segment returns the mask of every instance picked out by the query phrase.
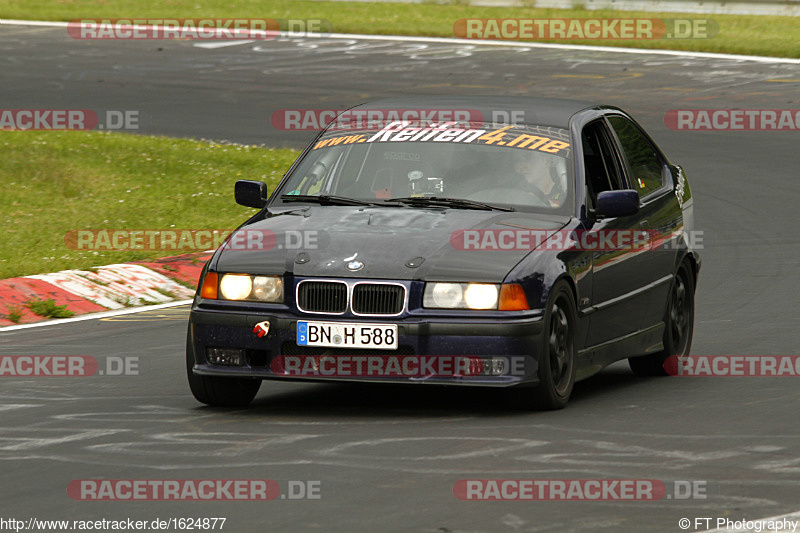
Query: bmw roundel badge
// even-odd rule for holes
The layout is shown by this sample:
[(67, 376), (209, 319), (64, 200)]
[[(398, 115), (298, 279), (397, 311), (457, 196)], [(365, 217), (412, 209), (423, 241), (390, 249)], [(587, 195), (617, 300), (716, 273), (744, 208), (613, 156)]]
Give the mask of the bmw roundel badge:
[(363, 262), (356, 260), (352, 260), (354, 261), (350, 261), (346, 264), (346, 268), (351, 271), (357, 271), (361, 270), (364, 266)]

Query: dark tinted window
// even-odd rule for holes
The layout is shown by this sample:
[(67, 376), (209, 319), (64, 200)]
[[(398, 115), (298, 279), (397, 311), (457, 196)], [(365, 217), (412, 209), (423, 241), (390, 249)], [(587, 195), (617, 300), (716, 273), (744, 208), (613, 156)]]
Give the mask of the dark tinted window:
[(611, 147), (606, 127), (603, 121), (599, 120), (585, 126), (582, 133), (582, 142), (584, 157), (584, 165), (590, 209), (595, 207), (598, 193), (606, 191), (623, 189), (620, 166), (615, 152)]
[(611, 116), (608, 120), (616, 134), (627, 159), (631, 174), (632, 186), (639, 192), (640, 196), (644, 196), (662, 187), (663, 183), (663, 171), (664, 166), (660, 156), (648, 138), (629, 120), (620, 116)]

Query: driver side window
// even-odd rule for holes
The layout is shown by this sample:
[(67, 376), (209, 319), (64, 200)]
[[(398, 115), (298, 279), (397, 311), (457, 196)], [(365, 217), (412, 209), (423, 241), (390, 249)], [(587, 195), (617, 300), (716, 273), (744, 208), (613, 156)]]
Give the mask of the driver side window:
[(608, 132), (601, 118), (586, 125), (583, 130), (581, 135), (587, 191), (588, 208), (595, 209), (597, 201), (597, 195), (601, 192), (612, 190), (620, 190), (625, 188), (620, 163), (615, 151), (612, 149)]

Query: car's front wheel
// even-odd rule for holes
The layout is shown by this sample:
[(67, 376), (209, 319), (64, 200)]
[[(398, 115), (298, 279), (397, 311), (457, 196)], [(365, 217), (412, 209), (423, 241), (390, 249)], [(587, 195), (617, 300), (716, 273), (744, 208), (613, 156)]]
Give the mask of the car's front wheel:
[(194, 374), (192, 370), (195, 360), (190, 337), (187, 338), (186, 357), (187, 376), (192, 394), (199, 401), (210, 406), (231, 407), (248, 405), (255, 397), (261, 385), (261, 380), (248, 378), (236, 378), (209, 376), (201, 376)]
[(576, 376), (575, 337), (577, 317), (575, 302), (571, 291), (566, 283), (561, 282), (555, 285), (548, 300), (548, 304), (546, 309), (538, 362), (538, 372), (539, 383), (533, 391), (533, 407), (540, 409), (560, 409), (566, 406), (572, 392)]
[(689, 355), (693, 334), (694, 312), (694, 280), (688, 265), (684, 262), (678, 270), (669, 293), (665, 318), (665, 329), (663, 337), (663, 350), (658, 353), (628, 358), (630, 367), (635, 374), (641, 376), (663, 376), (668, 374), (664, 364), (669, 357)]

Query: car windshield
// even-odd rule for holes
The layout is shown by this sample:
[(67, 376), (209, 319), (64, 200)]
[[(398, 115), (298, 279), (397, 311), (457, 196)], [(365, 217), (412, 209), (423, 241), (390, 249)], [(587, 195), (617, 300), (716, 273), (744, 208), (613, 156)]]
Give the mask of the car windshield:
[[(510, 207), (517, 210), (567, 214), (572, 210), (572, 158), (568, 132), (564, 129), (542, 126), (475, 123), (452, 123), (416, 125), (403, 120), (361, 127), (331, 129), (318, 139), (277, 193), (275, 202), (280, 204), (293, 200), (288, 196), (320, 196), (337, 198), (323, 202), (329, 205), (347, 205), (346, 199), (358, 199), (373, 205), (401, 198), (445, 198), (453, 200), (467, 200), (492, 206)], [(443, 207), (470, 208), (468, 202), (405, 201), (403, 205), (415, 207)]]

